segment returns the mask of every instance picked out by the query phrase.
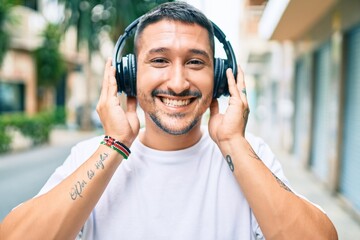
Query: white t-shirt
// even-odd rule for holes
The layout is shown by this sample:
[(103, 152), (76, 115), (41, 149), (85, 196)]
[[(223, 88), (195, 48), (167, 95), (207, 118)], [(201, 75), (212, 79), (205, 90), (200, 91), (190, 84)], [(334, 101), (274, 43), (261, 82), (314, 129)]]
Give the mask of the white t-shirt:
[[(132, 153), (128, 160), (124, 160), (115, 173), (105, 191), (84, 226), (82, 239), (91, 240), (111, 240), (115, 239), (138, 240), (148, 239), (153, 240), (202, 240), (217, 239), (221, 240), (236, 239), (240, 240), (263, 239), (263, 235), (248, 203), (219, 149), (209, 136), (207, 129), (203, 129), (204, 134), (198, 143), (187, 149), (176, 151), (160, 151), (151, 149), (145, 146), (137, 138), (131, 146)], [(102, 138), (101, 136), (80, 143), (75, 146), (62, 166), (57, 169), (42, 189), (39, 194), (45, 193), (65, 178), (93, 154), (98, 147)], [(288, 183), (283, 173), (281, 166), (268, 146), (259, 138), (247, 133), (246, 137), (256, 153), (270, 170), (288, 186)]]

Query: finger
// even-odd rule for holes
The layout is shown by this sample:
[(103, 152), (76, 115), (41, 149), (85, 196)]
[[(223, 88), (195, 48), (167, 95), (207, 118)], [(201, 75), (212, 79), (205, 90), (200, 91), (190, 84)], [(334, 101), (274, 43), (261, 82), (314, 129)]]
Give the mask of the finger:
[(228, 81), (229, 92), (231, 97), (240, 97), (240, 94), (237, 88), (236, 82), (233, 74), (231, 69), (229, 67), (226, 71), (226, 74)]
[(140, 127), (140, 125), (136, 110), (137, 106), (137, 99), (134, 97), (128, 97), (127, 100), (127, 110), (126, 115), (130, 125), (134, 133), (137, 133)]
[(111, 59), (109, 58), (106, 62), (105, 67), (103, 79), (101, 92), (100, 95), (100, 100), (102, 99), (106, 99), (106, 98), (108, 91), (108, 78), (109, 72), (111, 65)]
[(244, 74), (242, 68), (241, 69), (240, 65), (237, 65), (238, 70), (237, 77), (237, 86), (239, 89), (240, 91), (241, 89), (242, 83), (244, 80)]
[(217, 140), (216, 134), (219, 124), (216, 123), (220, 123), (221, 119), (221, 115), (219, 113), (219, 106), (218, 101), (217, 99), (213, 99), (210, 106), (210, 118), (208, 124), (209, 132), (215, 142), (217, 141), (216, 138)]
[(116, 81), (115, 74), (116, 69), (112, 66), (109, 68), (108, 83), (109, 81), (108, 85), (109, 83), (108, 90), (108, 94), (111, 96), (117, 96), (117, 85)]
[(247, 93), (245, 81), (244, 74), (240, 66), (238, 66), (239, 72), (238, 70), (237, 81), (237, 86), (238, 90), (240, 93), (240, 97), (242, 101), (246, 107), (248, 106), (247, 95)]

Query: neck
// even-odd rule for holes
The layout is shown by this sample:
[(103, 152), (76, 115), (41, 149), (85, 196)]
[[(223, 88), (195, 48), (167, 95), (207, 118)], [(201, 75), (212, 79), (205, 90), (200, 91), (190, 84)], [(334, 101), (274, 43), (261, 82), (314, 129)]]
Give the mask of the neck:
[(171, 151), (184, 149), (192, 146), (196, 144), (200, 140), (202, 136), (201, 127), (201, 121), (199, 121), (188, 133), (180, 135), (173, 135), (165, 132), (159, 128), (153, 123), (149, 123), (147, 122), (146, 126), (145, 131), (141, 132), (140, 136), (140, 140), (144, 145), (153, 149), (167, 151)]

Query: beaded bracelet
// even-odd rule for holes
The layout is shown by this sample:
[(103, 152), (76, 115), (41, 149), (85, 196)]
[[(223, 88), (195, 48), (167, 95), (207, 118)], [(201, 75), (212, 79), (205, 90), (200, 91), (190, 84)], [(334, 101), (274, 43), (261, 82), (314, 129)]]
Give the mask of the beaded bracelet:
[(109, 136), (105, 136), (104, 139), (100, 144), (106, 145), (107, 146), (111, 148), (119, 153), (127, 160), (131, 152), (129, 148), (119, 141)]

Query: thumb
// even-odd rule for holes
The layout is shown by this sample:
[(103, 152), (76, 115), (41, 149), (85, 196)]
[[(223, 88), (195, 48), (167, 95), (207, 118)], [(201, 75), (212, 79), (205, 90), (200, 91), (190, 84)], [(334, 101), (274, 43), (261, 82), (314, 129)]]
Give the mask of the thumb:
[(137, 106), (137, 99), (134, 97), (128, 97), (127, 100), (127, 110), (126, 115), (133, 132), (137, 135), (139, 130), (140, 126), (139, 118), (138, 118), (136, 110)]
[(211, 137), (216, 143), (217, 141), (216, 133), (217, 131), (218, 125), (220, 118), (221, 120), (221, 115), (219, 115), (219, 107), (217, 99), (213, 99), (213, 100), (210, 106), (210, 117), (208, 125), (208, 129)]
[(115, 76), (116, 69), (113, 67), (111, 67), (109, 76), (107, 77), (111, 78), (109, 80), (109, 90), (108, 90), (110, 95), (113, 96), (117, 96), (117, 84)]
[(134, 97), (132, 97), (128, 96), (127, 99), (127, 112), (136, 112), (137, 104), (137, 99)]
[(218, 114), (219, 112), (219, 105), (217, 99), (213, 99), (210, 106), (210, 117), (211, 117)]

